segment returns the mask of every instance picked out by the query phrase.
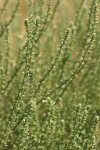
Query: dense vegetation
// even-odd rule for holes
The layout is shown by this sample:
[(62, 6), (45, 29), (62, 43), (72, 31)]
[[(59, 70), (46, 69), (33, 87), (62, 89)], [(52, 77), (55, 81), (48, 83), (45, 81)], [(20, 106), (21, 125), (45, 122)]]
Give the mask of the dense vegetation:
[(64, 4), (69, 2), (62, 0), (63, 1), (57, 0), (53, 1), (49, 0), (26, 0), (26, 11), (25, 13), (26, 19), (22, 21), (20, 17), (21, 12), (20, 7), (21, 0), (14, 1), (12, 0), (3, 0), (0, 9), (0, 150), (100, 150), (100, 124), (99, 120), (100, 114), (100, 43), (99, 0), (94, 0), (84, 1), (86, 0), (71, 1), (74, 9), (72, 14), (68, 13), (68, 7)]

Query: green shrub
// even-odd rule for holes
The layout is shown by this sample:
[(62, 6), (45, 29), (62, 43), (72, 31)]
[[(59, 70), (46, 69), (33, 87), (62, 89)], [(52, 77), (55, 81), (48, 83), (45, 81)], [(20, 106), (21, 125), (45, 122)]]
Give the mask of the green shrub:
[[(79, 5), (76, 1), (70, 1), (76, 8), (76, 12), (72, 23), (70, 15), (66, 14), (66, 10), (63, 4), (64, 1), (57, 0), (53, 2), (49, 0), (47, 2), (40, 0), (32, 0), (26, 1), (27, 7), (26, 17), (24, 24), (25, 34), (22, 36), (21, 30), (21, 26), (19, 18), (21, 11), (19, 10), (20, 2), (19, 0), (15, 2), (8, 0), (4, 0), (0, 11), (0, 134), (0, 150), (100, 150), (100, 130), (99, 126), (100, 106), (100, 51), (99, 53), (100, 46), (99, 39), (100, 41), (99, 17), (99, 2), (96, 0), (86, 2), (82, 0)], [(12, 11), (11, 16), (8, 14), (10, 5), (12, 5), (14, 9)]]

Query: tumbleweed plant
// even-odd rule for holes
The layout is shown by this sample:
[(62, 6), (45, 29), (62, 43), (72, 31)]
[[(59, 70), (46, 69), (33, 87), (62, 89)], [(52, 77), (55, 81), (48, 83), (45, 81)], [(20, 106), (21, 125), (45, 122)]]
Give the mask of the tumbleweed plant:
[[(100, 16), (99, 7), (100, 1), (96, 0), (88, 0), (90, 1), (82, 0), (77, 1), (69, 0), (71, 1), (59, 0), (27, 0), (23, 1), (19, 0), (15, 1), (11, 0), (1, 0), (0, 5), (0, 150), (100, 150), (100, 119), (99, 121), (100, 113), (100, 21), (99, 23)], [(24, 20), (21, 16), (22, 12), (22, 5), (24, 12)]]

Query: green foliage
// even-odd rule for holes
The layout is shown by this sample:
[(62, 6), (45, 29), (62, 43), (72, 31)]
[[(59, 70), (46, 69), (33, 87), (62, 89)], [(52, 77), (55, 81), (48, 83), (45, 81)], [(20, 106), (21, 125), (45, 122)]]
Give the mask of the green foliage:
[[(53, 2), (50, 0), (47, 2), (40, 0), (31, 0), (27, 1), (28, 11), (27, 17), (24, 22), (25, 36), (21, 35), (18, 16), (20, 13), (19, 7), (20, 1), (13, 2), (14, 8), (10, 17), (6, 20), (9, 4), (12, 4), (10, 0), (5, 0), (0, 10), (0, 84), (0, 150), (100, 150), (100, 126), (99, 122), (100, 112), (100, 54), (99, 50), (100, 46), (99, 39), (100, 41), (100, 33), (98, 17), (99, 13), (98, 8), (99, 3), (97, 0), (93, 0), (87, 4), (84, 0), (80, 1), (80, 5), (73, 1), (73, 5), (76, 4), (76, 15), (72, 22), (67, 21), (66, 12), (64, 16), (59, 15), (60, 7), (62, 2), (59, 0)], [(86, 13), (84, 16), (84, 9)], [(15, 28), (16, 32), (13, 32)]]

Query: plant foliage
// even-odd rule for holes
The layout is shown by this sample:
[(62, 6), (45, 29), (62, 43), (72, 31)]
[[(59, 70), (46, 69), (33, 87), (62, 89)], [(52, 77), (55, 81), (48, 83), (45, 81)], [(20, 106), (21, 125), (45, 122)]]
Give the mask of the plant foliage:
[[(19, 18), (21, 13), (20, 6), (21, 1), (19, 0), (14, 2), (10, 0), (4, 0), (0, 8), (0, 150), (100, 150), (100, 123), (99, 125), (100, 110), (100, 47), (99, 8), (99, 4), (98, 0), (92, 0), (87, 2), (84, 0), (77, 2), (72, 0), (72, 5), (76, 7), (74, 11), (75, 15), (72, 20), (70, 15), (66, 14), (65, 6), (62, 4), (66, 1), (54, 0), (56, 1), (30, 0), (26, 1), (26, 18), (23, 22), (24, 34), (20, 31), (22, 26)], [(9, 15), (9, 7), (11, 7), (11, 12)]]

